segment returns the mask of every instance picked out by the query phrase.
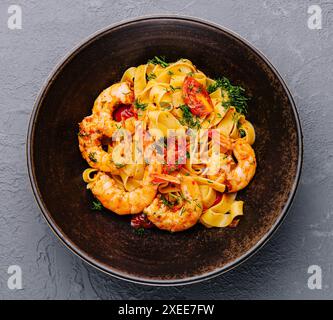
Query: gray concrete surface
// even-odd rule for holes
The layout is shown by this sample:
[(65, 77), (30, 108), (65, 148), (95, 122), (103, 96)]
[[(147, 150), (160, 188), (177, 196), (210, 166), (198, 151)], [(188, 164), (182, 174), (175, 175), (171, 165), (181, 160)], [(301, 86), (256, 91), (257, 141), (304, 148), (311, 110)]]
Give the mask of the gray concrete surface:
[[(332, 80), (333, 58), (333, 1), (289, 1), (257, 0), (253, 1), (153, 0), (110, 1), (104, 0), (42, 0), (1, 0), (0, 7), (0, 212), (0, 299), (142, 299), (176, 298), (181, 299), (220, 299), (333, 298), (333, 123), (333, 84)], [(234, 271), (206, 282), (185, 287), (157, 288), (131, 284), (107, 276), (87, 265), (68, 251), (51, 232), (42, 217), (31, 192), (26, 166), (25, 143), (28, 121), (35, 99), (42, 84), (57, 62), (74, 46), (84, 38), (101, 28), (124, 19), (154, 13), (172, 13), (196, 16), (221, 24), (237, 32), (265, 53), (280, 72), (289, 86), (297, 104), (304, 132), (304, 171), (293, 207), (284, 223), (268, 244), (257, 254)], [(21, 5), (23, 12), (23, 30), (11, 30), (7, 29), (8, 7), (11, 3)], [(307, 7), (312, 4), (318, 4), (322, 7), (323, 21), (322, 30), (310, 30), (307, 26)], [(10, 265), (20, 265), (23, 273), (23, 290), (9, 290), (7, 286), (7, 270)], [(313, 264), (319, 265), (322, 269), (323, 281), (321, 290), (310, 290), (307, 285), (308, 267)]]

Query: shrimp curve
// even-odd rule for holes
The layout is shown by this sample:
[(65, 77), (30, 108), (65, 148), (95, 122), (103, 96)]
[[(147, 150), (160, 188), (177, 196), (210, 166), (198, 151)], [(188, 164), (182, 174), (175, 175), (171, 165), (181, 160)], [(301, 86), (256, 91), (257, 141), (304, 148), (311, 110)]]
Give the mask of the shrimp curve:
[(121, 127), (119, 123), (112, 119), (112, 115), (117, 106), (121, 104), (131, 104), (134, 100), (134, 94), (128, 82), (121, 82), (113, 85), (102, 92), (95, 101), (92, 115), (85, 117), (79, 125), (79, 132), (78, 137), (80, 150), (83, 157), (92, 168), (98, 169), (107, 172), (115, 173), (119, 171), (116, 164), (112, 162), (112, 154), (109, 153), (103, 150), (103, 138), (107, 137), (111, 138), (114, 132)]
[(183, 205), (176, 208), (171, 208), (163, 202), (161, 198), (155, 198), (151, 205), (144, 209), (144, 213), (147, 214), (147, 218), (155, 225), (159, 228), (167, 231), (174, 232), (182, 231), (190, 228), (196, 224), (202, 213), (202, 203), (200, 190), (198, 184), (190, 176), (179, 176), (180, 184), (180, 188), (182, 193)]
[(150, 205), (156, 196), (158, 186), (152, 183), (153, 175), (162, 171), (161, 165), (157, 164), (150, 164), (145, 169), (142, 185), (131, 192), (127, 192), (124, 188), (117, 184), (115, 180), (107, 174), (103, 172), (98, 172), (94, 180), (86, 186), (89, 188), (95, 197), (101, 202), (103, 206), (119, 215), (134, 214), (141, 213), (144, 209), (146, 207)]

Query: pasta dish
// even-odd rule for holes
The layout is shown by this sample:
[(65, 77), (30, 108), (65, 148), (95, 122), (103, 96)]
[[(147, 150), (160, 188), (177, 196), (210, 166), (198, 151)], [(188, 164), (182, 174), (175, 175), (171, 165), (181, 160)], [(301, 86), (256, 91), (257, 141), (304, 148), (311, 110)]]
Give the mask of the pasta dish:
[(242, 87), (233, 85), (226, 77), (211, 79), (201, 71), (188, 59), (181, 59), (171, 64), (162, 57), (154, 57), (145, 64), (130, 68), (125, 71), (120, 81), (103, 90), (95, 101), (92, 110), (92, 114), (84, 118), (79, 125), (78, 137), (80, 151), (90, 167), (83, 172), (83, 179), (96, 199), (93, 203), (93, 209), (97, 210), (105, 208), (119, 215), (131, 215), (131, 224), (137, 231), (154, 226), (172, 232), (182, 231), (192, 227), (199, 222), (206, 227), (236, 227), (243, 212), (243, 201), (237, 200), (237, 192), (246, 187), (252, 179), (256, 170), (256, 157), (252, 146), (255, 140), (255, 131), (252, 125), (245, 117), (247, 110), (247, 98)]

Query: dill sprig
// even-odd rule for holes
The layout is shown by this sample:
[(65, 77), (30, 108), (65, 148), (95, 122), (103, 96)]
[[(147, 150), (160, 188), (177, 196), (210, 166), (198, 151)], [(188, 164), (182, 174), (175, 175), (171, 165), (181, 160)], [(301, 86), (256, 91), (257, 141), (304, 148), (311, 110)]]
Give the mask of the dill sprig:
[(103, 208), (103, 206), (99, 200), (94, 201), (92, 202), (92, 206), (91, 209), (97, 211), (101, 211)]
[(140, 102), (137, 98), (134, 103), (134, 107), (137, 109), (145, 110), (147, 106), (148, 105), (144, 103), (140, 103)]
[(182, 125), (186, 125), (191, 128), (195, 128), (199, 129), (201, 127), (200, 123), (196, 117), (194, 117), (189, 108), (187, 105), (181, 105), (178, 107), (182, 110), (183, 116), (183, 117), (180, 121)]
[(149, 58), (148, 63), (156, 65), (160, 65), (164, 68), (168, 67), (169, 65), (170, 64), (166, 62), (166, 60), (165, 56), (159, 56), (161, 57), (156, 56), (152, 59), (150, 59)]
[(239, 131), (240, 137), (242, 138), (246, 136), (246, 131), (244, 129), (240, 128)]
[(96, 152), (90, 152), (88, 156), (91, 161), (95, 163), (97, 162), (96, 156)]
[(227, 107), (233, 106), (235, 107), (237, 112), (245, 114), (246, 112), (247, 114), (247, 102), (249, 98), (245, 96), (245, 89), (240, 86), (235, 86), (230, 83), (229, 79), (225, 78), (227, 77), (221, 77), (223, 78), (216, 79), (214, 84), (209, 85), (207, 89), (209, 93), (211, 93), (215, 91), (219, 88), (221, 88), (227, 91), (230, 101), (223, 103), (224, 107), (229, 108)]
[(146, 77), (147, 81), (149, 81), (153, 79), (157, 79), (155, 78), (157, 77), (155, 73), (151, 72), (148, 76), (147, 74)]
[(134, 233), (137, 235), (142, 236), (145, 234), (145, 229), (142, 227), (141, 227), (137, 229), (134, 229)]
[(174, 91), (179, 90), (182, 88), (180, 86), (176, 87), (175, 87), (170, 84), (170, 88), (172, 92), (176, 92)]
[(170, 208), (172, 208), (175, 204), (172, 202), (166, 199), (164, 195), (161, 194), (160, 197), (160, 199), (164, 205)]

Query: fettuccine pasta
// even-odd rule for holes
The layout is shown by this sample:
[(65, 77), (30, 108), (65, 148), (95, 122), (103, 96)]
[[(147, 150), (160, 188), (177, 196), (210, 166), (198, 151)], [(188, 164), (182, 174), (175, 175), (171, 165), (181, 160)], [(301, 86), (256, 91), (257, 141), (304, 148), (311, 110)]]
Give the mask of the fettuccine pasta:
[(237, 192), (249, 184), (256, 172), (256, 157), (252, 146), (255, 141), (255, 129), (245, 116), (247, 103), (243, 88), (232, 85), (228, 79), (224, 77), (216, 80), (209, 78), (187, 59), (182, 59), (170, 64), (160, 57), (154, 57), (145, 64), (129, 68), (124, 72), (121, 81), (104, 90), (95, 101), (92, 113), (80, 123), (79, 138), (80, 151), (90, 167), (83, 172), (83, 180), (102, 206), (119, 215), (133, 214), (131, 225), (136, 228), (148, 228), (153, 226), (172, 232), (186, 230), (198, 222), (207, 227), (222, 227), (236, 226), (243, 213), (243, 201), (237, 200)]

